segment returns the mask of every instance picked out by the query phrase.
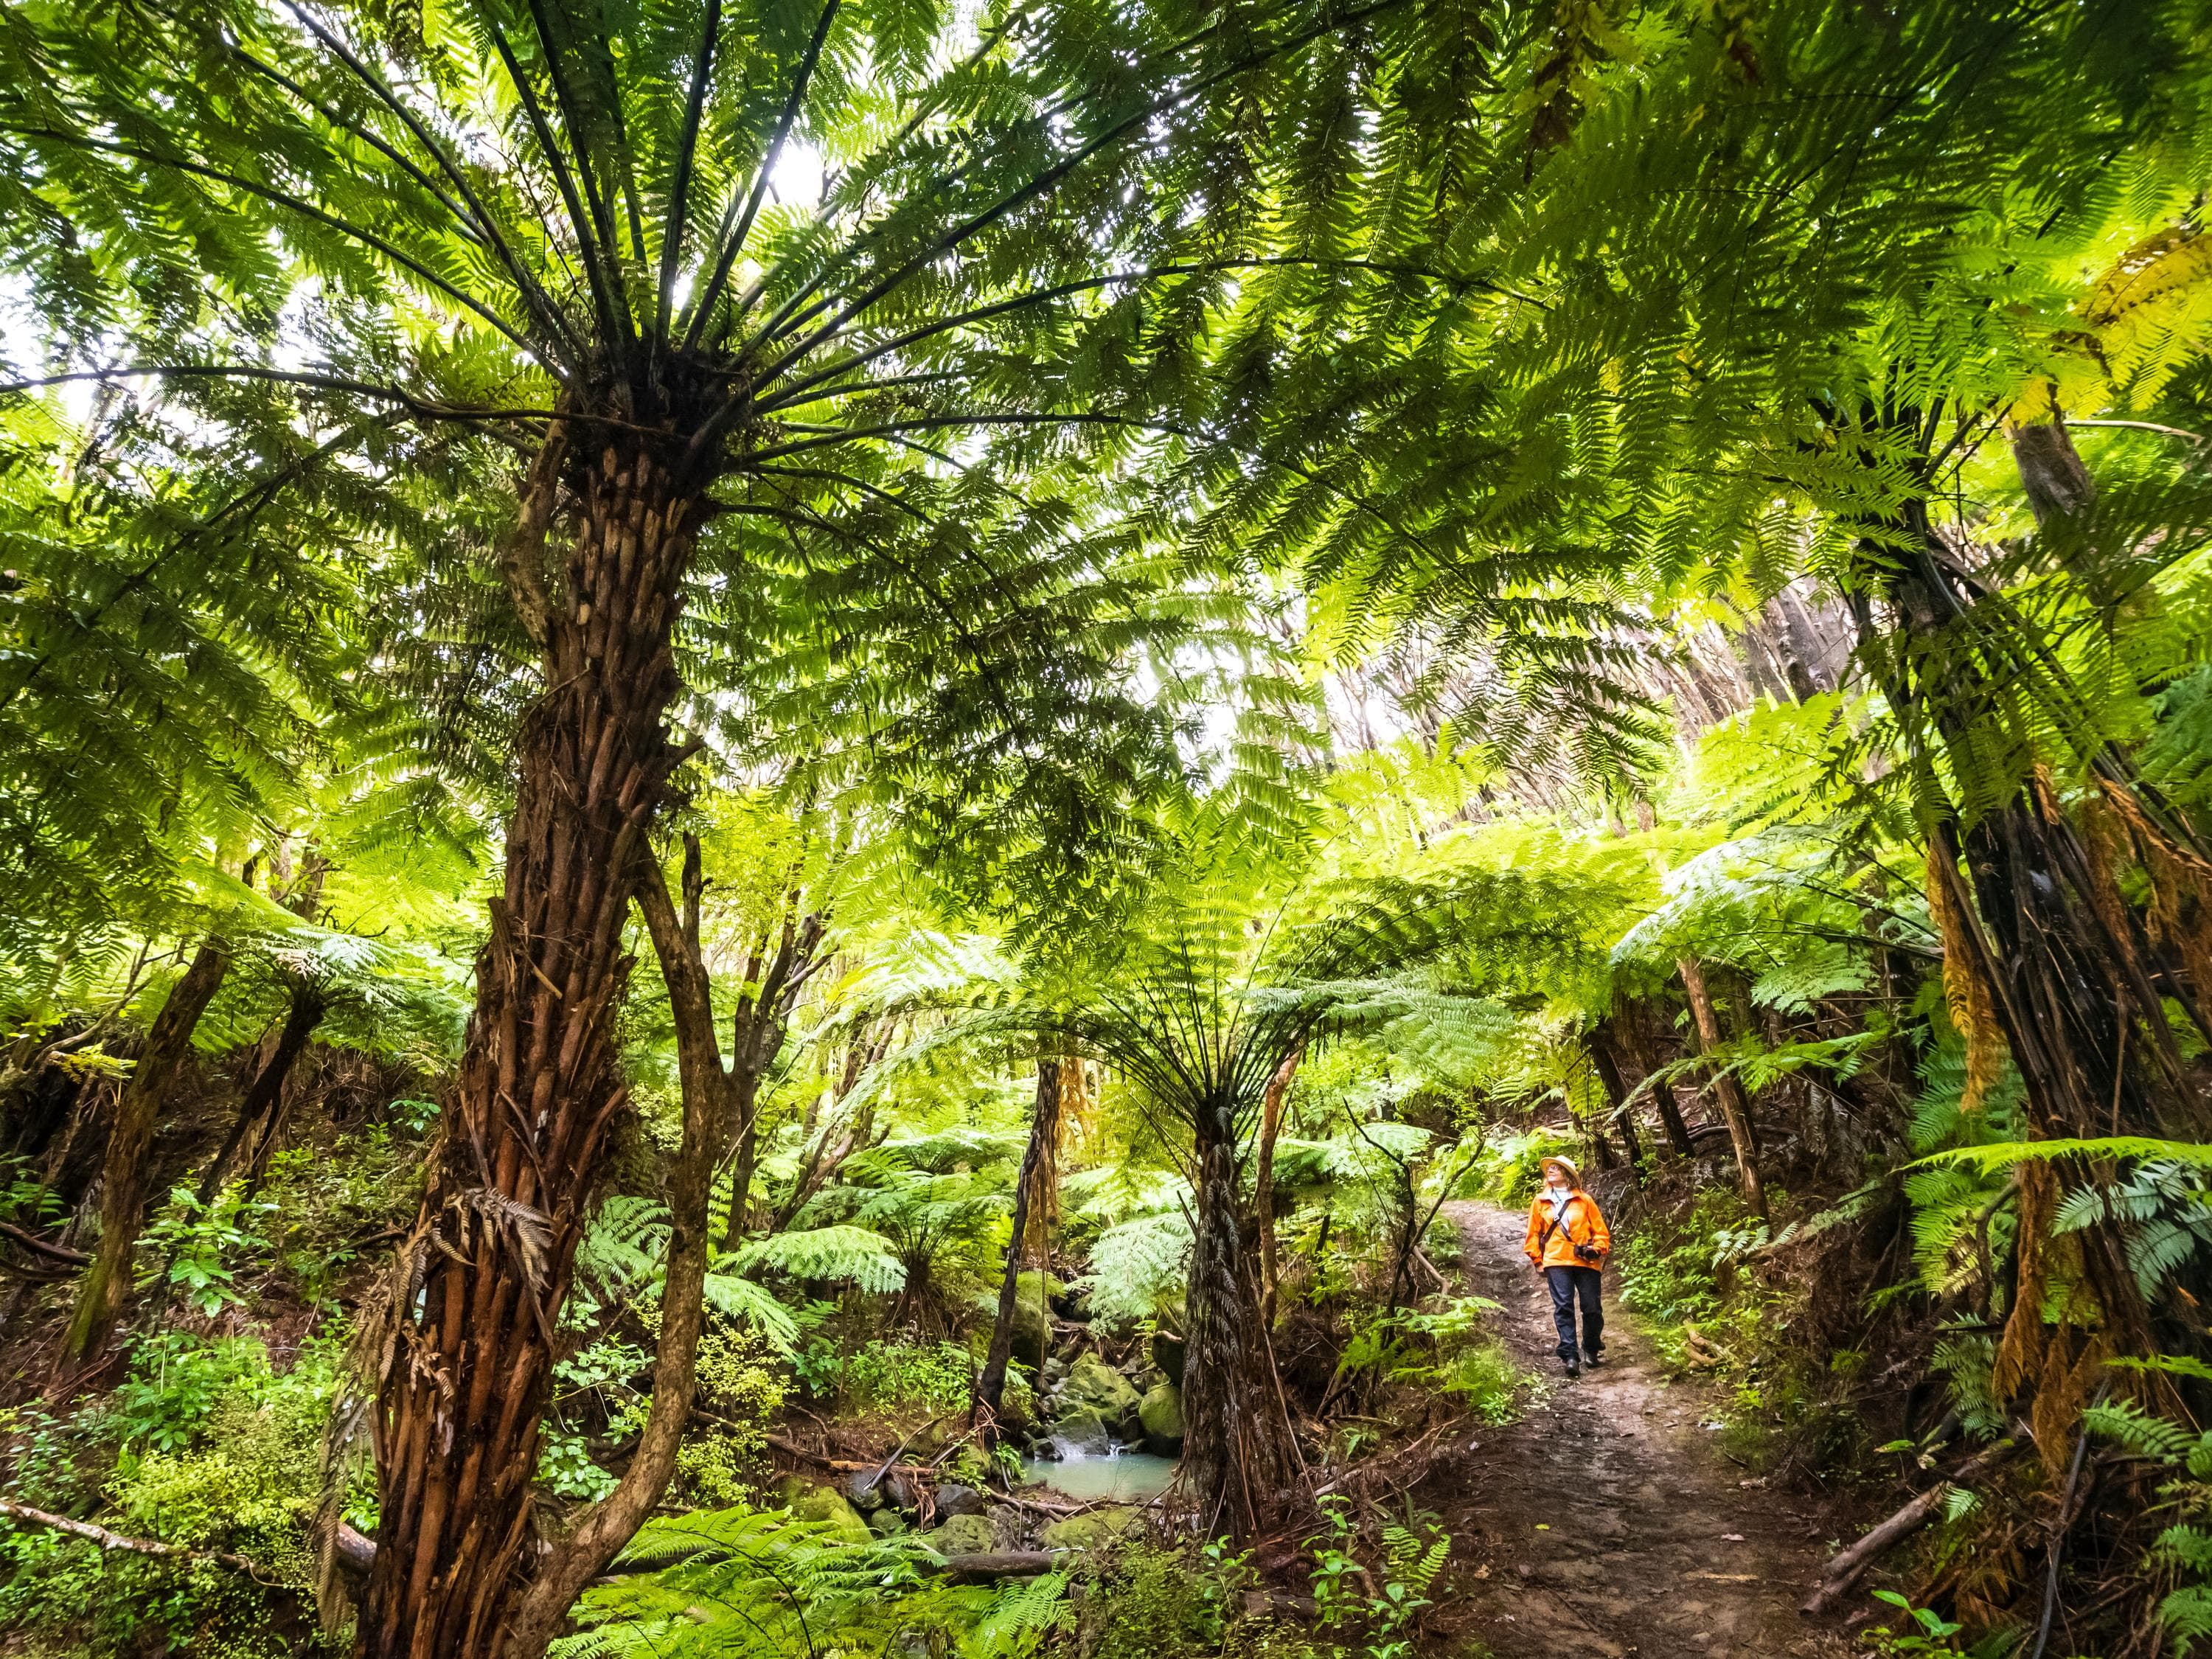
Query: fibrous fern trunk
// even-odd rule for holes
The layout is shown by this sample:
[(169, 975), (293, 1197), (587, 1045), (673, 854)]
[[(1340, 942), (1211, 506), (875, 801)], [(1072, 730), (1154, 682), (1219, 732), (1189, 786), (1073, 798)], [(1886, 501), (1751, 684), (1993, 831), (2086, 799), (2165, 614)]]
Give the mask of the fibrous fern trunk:
[(183, 976), (171, 990), (150, 1030), (129, 1081), (118, 1097), (102, 1167), (101, 1234), (97, 1252), (80, 1285), (77, 1302), (64, 1341), (64, 1356), (73, 1362), (96, 1356), (106, 1342), (130, 1286), (131, 1257), (144, 1221), (146, 1163), (160, 1108), (187, 1053), (199, 1020), (227, 976), (231, 959), (228, 945), (211, 937), (199, 947)]
[(1185, 1430), (1182, 1480), (1197, 1522), (1203, 1530), (1246, 1540), (1266, 1535), (1296, 1520), (1311, 1501), (1261, 1311), (1255, 1236), (1240, 1206), (1234, 1102), (1224, 1099), (1201, 1106), (1195, 1125), (1196, 1223), (1188, 1282), (1187, 1345), (1182, 1406)]
[(381, 1510), (376, 1560), (362, 1605), (358, 1651), (367, 1659), (445, 1659), (504, 1654), (532, 1540), (531, 1493), (553, 1354), (552, 1340), (599, 1153), (624, 1094), (615, 1071), (611, 1027), (629, 966), (621, 942), (647, 831), (678, 756), (662, 722), (678, 686), (671, 656), (679, 588), (703, 511), (700, 486), (670, 466), (678, 447), (624, 429), (569, 471), (578, 498), (566, 588), (543, 611), (548, 688), (522, 724), (502, 891), (477, 966), (477, 996), (465, 1055), (396, 1295), (374, 1416)]
[(210, 1205), (221, 1191), (250, 1134), (255, 1138), (255, 1155), (247, 1160), (249, 1170), (264, 1168), (277, 1133), (284, 1087), (292, 1070), (327, 1011), (327, 1001), (314, 984), (302, 978), (293, 984), (285, 1018), (267, 1055), (253, 1076), (229, 1132), (204, 1175), (195, 1194), (201, 1206)]

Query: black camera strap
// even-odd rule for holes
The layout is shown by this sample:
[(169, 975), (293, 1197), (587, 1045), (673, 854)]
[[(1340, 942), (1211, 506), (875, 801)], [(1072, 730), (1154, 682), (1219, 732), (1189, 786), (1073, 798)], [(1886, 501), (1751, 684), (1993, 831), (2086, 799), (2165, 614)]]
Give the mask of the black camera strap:
[(1565, 1231), (1579, 1259), (1581, 1250), (1588, 1247), (1574, 1240), (1571, 1230), (1565, 1230), (1565, 1217), (1567, 1206), (1576, 1201), (1575, 1197), (1570, 1196), (1566, 1205), (1554, 1206), (1552, 1218), (1545, 1223), (1540, 1232), (1537, 1247), (1540, 1259), (1548, 1243), (1549, 1237), (1554, 1231)]

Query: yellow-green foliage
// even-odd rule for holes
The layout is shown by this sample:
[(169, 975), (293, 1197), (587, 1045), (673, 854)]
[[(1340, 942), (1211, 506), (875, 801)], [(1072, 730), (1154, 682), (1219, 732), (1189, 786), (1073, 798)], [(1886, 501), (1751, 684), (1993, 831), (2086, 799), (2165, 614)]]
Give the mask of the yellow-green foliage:
[(1572, 1136), (1540, 1126), (1525, 1133), (1503, 1134), (1489, 1144), (1460, 1183), (1461, 1194), (1514, 1206), (1531, 1201), (1542, 1183), (1541, 1162), (1549, 1156), (1564, 1155), (1580, 1160), (1579, 1146)]
[(757, 1501), (760, 1494), (752, 1477), (765, 1450), (768, 1425), (785, 1401), (786, 1384), (767, 1364), (763, 1340), (749, 1332), (714, 1328), (703, 1335), (699, 1346), (696, 1374), (700, 1397), (712, 1410), (718, 1422), (711, 1432), (689, 1434), (678, 1455), (677, 1471), (679, 1486), (702, 1505), (721, 1508)]

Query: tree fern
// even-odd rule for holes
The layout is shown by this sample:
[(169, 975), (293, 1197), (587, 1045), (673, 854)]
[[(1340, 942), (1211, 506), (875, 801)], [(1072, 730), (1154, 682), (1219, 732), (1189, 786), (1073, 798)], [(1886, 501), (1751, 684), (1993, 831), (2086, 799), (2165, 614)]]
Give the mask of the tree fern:
[(832, 1225), (784, 1231), (746, 1243), (734, 1254), (738, 1267), (745, 1270), (764, 1268), (796, 1279), (842, 1282), (874, 1294), (889, 1293), (902, 1288), (907, 1274), (889, 1239), (864, 1227), (848, 1224)]

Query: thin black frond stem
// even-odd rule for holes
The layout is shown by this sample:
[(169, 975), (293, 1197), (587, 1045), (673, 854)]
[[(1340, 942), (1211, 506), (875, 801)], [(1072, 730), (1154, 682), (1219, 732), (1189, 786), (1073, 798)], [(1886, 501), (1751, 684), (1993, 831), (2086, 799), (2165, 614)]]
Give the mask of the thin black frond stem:
[(320, 224), (382, 255), (484, 320), (558, 379), (564, 378), (562, 365), (548, 359), (541, 349), (482, 301), (450, 283), (385, 239), (301, 198), (220, 168), (150, 150), (130, 143), (68, 133), (55, 129), (10, 127), (3, 130), (17, 136), (46, 139), (76, 148), (118, 155), (231, 186)]
[[(1548, 309), (1545, 302), (1480, 278), (1412, 265), (1369, 260), (1285, 257), (1249, 257), (1181, 263), (1067, 282), (939, 319), (826, 367), (754, 405), (763, 411), (787, 405), (795, 395), (833, 377), (939, 334), (1082, 293), (1125, 284), (1239, 270), (1276, 268), (1344, 269), (1412, 277), (1461, 288), (1474, 287)], [(758, 385), (768, 385), (788, 366), (811, 355), (835, 334), (827, 328), (807, 337), (758, 377)], [(790, 320), (774, 337), (782, 337), (827, 308), (827, 301)]]
[(1191, 435), (1171, 423), (1144, 421), (1133, 417), (1087, 412), (1062, 414), (1014, 412), (982, 415), (926, 416), (872, 427), (842, 430), (793, 425), (785, 430), (820, 431), (827, 434), (760, 451), (747, 459), (754, 462), (779, 459), (790, 454), (899, 433), (974, 426), (1107, 425), (1182, 436)]
[[(726, 215), (711, 281), (694, 301), (684, 334), (685, 349), (695, 346), (744, 245), (769, 184), (770, 176), (797, 118), (832, 25), (842, 7), (842, 0), (827, 0), (793, 82), (776, 127), (755, 172), (734, 228)], [(761, 285), (757, 283), (737, 305), (732, 325), (743, 318), (757, 298)]]
[[(961, 223), (877, 280), (841, 311), (836, 326), (865, 312), (915, 274), (1029, 202), (1045, 193), (1091, 158), (1121, 143), (1160, 113), (1193, 101), (1201, 94), (1336, 30), (1409, 3), (1409, 0), (1376, 0), (1371, 3), (1295, 32), (1285, 40), (1244, 56), (1176, 92), (1146, 102), (1066, 156)], [(788, 305), (763, 331), (771, 336), (791, 311)]]
[(686, 228), (690, 182), (719, 37), (722, 0), (708, 0), (673, 171), (661, 255), (653, 333), (656, 351), (671, 327), (673, 293)]
[(805, 478), (842, 484), (881, 501), (922, 523), (933, 526), (941, 520), (904, 501), (896, 494), (879, 486), (834, 470), (817, 468), (771, 466), (758, 467), (759, 471), (769, 476)]
[(581, 357), (582, 347), (554, 299), (524, 264), (457, 161), (420, 117), (396, 92), (343, 41), (295, 0), (284, 0), (289, 11), (415, 136), (468, 205), (473, 223), (497, 254), (527, 303), (545, 325)]
[(118, 602), (146, 585), (169, 559), (197, 543), (198, 538), (241, 511), (258, 512), (283, 489), (313, 465), (355, 442), (367, 428), (392, 421), (392, 414), (382, 413), (350, 423), (312, 452), (285, 465), (204, 514), (199, 521), (173, 538), (88, 612), (76, 619), (74, 634), (31, 661), (18, 681), (0, 699), (0, 714), (4, 714), (70, 645), (88, 635)]
[(491, 22), (487, 30), (553, 174), (578, 245), (579, 257), (610, 343), (626, 358), (634, 342), (634, 329), (618, 283), (609, 268), (596, 231), (529, 78), (501, 29)]
[(574, 163), (602, 245), (614, 260), (616, 270), (619, 272), (620, 246), (612, 204), (605, 195), (586, 148), (588, 140), (580, 104), (573, 92), (544, 0), (527, 0), (529, 9)]

